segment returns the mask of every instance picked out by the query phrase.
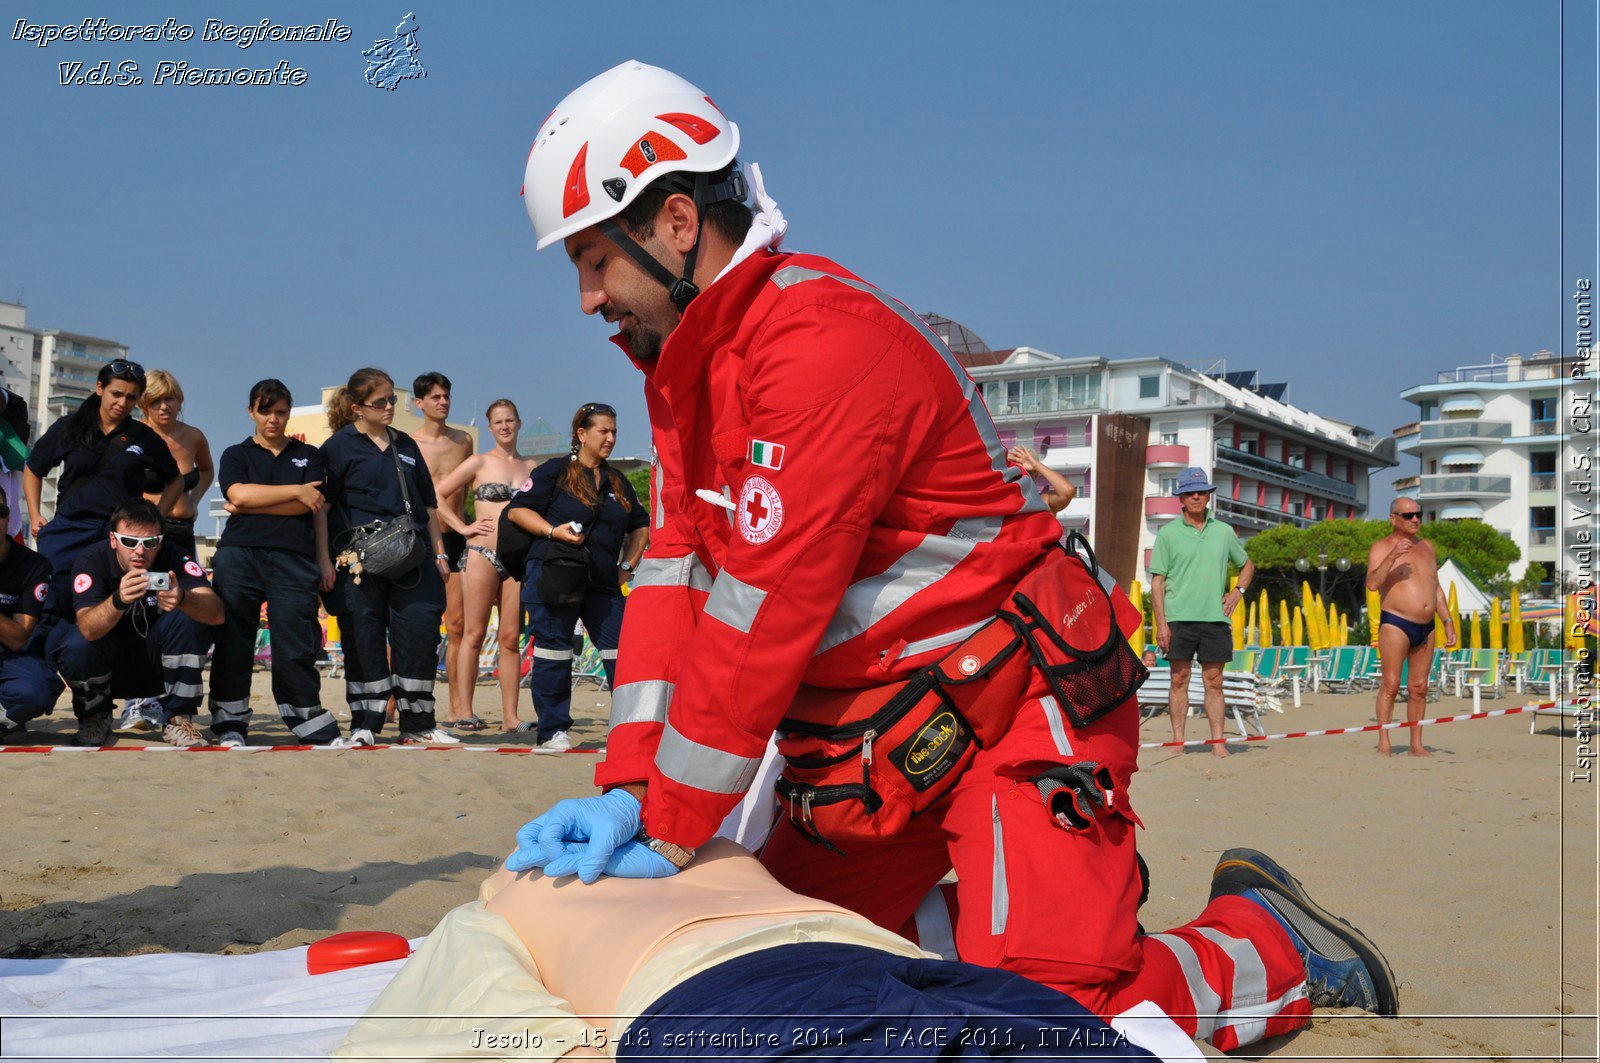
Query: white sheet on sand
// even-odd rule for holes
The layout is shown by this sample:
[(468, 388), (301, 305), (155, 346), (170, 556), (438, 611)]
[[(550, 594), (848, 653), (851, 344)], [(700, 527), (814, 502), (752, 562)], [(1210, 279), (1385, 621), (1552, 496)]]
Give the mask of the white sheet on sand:
[(403, 960), (315, 976), (306, 973), (306, 947), (244, 955), (154, 954), (129, 957), (40, 960), (0, 960), (0, 1018), (5, 1035), (0, 1054), (5, 1060), (136, 1060), (174, 1056), (208, 1060), (232, 1057), (273, 1060), (325, 1059), (388, 983)]

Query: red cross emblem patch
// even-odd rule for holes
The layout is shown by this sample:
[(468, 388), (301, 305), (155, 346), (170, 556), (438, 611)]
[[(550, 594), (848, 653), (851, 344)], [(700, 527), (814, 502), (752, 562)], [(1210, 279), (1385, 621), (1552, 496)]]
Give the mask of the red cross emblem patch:
[(774, 537), (782, 526), (784, 517), (783, 503), (777, 489), (763, 477), (752, 476), (746, 479), (742, 487), (736, 513), (737, 526), (741, 537), (751, 544), (762, 544)]

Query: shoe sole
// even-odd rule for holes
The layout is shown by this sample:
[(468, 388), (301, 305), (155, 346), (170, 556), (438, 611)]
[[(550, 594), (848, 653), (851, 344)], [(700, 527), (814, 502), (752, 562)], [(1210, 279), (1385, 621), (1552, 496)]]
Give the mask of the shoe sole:
[(1390, 964), (1376, 944), (1346, 920), (1331, 913), (1312, 900), (1298, 879), (1260, 852), (1245, 847), (1225, 850), (1213, 871), (1213, 880), (1226, 871), (1233, 871), (1232, 882), (1240, 882), (1239, 870), (1246, 872), (1253, 879), (1248, 886), (1280, 894), (1290, 899), (1317, 923), (1352, 949), (1365, 965), (1372, 977), (1378, 1000), (1378, 1014), (1394, 1018), (1398, 1013), (1398, 987)]

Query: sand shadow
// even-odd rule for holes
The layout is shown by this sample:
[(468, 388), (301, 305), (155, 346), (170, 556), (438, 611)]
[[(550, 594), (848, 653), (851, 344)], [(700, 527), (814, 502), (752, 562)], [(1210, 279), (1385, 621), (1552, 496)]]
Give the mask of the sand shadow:
[(131, 892), (90, 902), (62, 901), (0, 912), (0, 959), (34, 959), (54, 957), (125, 955), (156, 951), (213, 953), (243, 951), (294, 931), (305, 931), (303, 943), (351, 927), (339, 925), (346, 909), (376, 905), (411, 885), (450, 878), (465, 872), (486, 872), (498, 866), (501, 857), (481, 853), (463, 852), (413, 863), (385, 861), (327, 870), (286, 866), (223, 873), (201, 872), (187, 875), (175, 885), (146, 886)]

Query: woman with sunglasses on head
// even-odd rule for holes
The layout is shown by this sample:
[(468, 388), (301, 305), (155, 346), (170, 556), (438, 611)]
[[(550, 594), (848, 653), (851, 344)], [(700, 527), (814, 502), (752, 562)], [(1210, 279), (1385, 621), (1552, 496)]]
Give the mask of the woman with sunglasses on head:
[[(177, 546), (192, 557), (196, 554), (194, 528), (200, 501), (214, 480), (214, 468), (208, 441), (201, 430), (180, 420), (185, 394), (174, 375), (162, 368), (147, 372), (145, 389), (138, 404), (144, 421), (167, 445), (182, 475), (182, 489), (170, 511), (163, 509), (165, 541)], [(147, 469), (144, 484), (144, 496), (159, 507), (166, 485), (158, 481), (158, 474)]]
[[(623, 613), (622, 580), (631, 576), (648, 540), (648, 518), (630, 483), (606, 462), (616, 442), (616, 413), (609, 405), (587, 403), (573, 417), (570, 461), (547, 461), (537, 469), (501, 515), (534, 536), (521, 595), (529, 611), (535, 649), (531, 685), (537, 717), (537, 739), (546, 750), (570, 749), (571, 675), (576, 625), (580, 620), (601, 657), (608, 683), (612, 684)], [(576, 591), (556, 585), (553, 555), (573, 553), (553, 543), (587, 548), (587, 578)]]
[[(350, 745), (373, 746), (385, 722), (387, 701), (393, 694), (398, 707), (401, 744), (455, 744), (460, 740), (436, 727), (434, 685), (448, 564), (442, 543), (434, 488), (425, 459), (410, 436), (391, 428), (396, 400), (392, 378), (381, 368), (358, 369), (328, 402), (328, 417), (332, 435), (321, 447), (330, 512), (316, 544), (325, 603), (340, 625), (346, 664), (346, 692), (351, 715)], [(422, 545), (415, 563), (386, 577), (369, 570), (362, 556), (364, 537), (384, 526), (391, 530), (404, 530), (406, 517)]]
[(216, 631), (210, 689), (212, 729), (222, 745), (244, 745), (251, 716), (249, 701), (256, 637), (263, 603), (268, 609), (273, 697), (294, 744), (344, 746), (337, 720), (322, 706), (315, 662), (321, 639), (317, 592), (320, 581), (318, 538), (325, 540), (327, 515), (322, 451), (285, 434), (293, 403), (290, 391), (279, 379), (257, 381), (249, 393), (247, 409), (256, 429), (252, 436), (222, 452), (219, 480), (230, 516), (213, 560), (213, 585), (225, 608), (225, 623)]
[(435, 490), (447, 497), (469, 484), (473, 486), (474, 520), (470, 525), (444, 507), (439, 512), (442, 523), (465, 537), (466, 546), (461, 569), (463, 576), (464, 632), (459, 646), (449, 646), (446, 652), (457, 655), (458, 673), (465, 681), (452, 685), (448, 725), (464, 731), (482, 731), (486, 726), (474, 713), (472, 703), (475, 680), (492, 610), (498, 605), (498, 672), (502, 703), (502, 731), (532, 730), (518, 719), (520, 604), (520, 575), (507, 572), (496, 553), (500, 515), (515, 492), (534, 469), (535, 461), (517, 452), (517, 439), (522, 423), (514, 402), (502, 398), (488, 406), (487, 417), (494, 447), (467, 459), (439, 483)]
[[(99, 370), (95, 392), (77, 410), (51, 424), (31, 450), (24, 475), (24, 491), (37, 550), (53, 567), (52, 587), (45, 607), (48, 615), (70, 618), (72, 601), (70, 586), (74, 564), (83, 552), (102, 541), (108, 533), (107, 518), (125, 502), (144, 493), (147, 478), (163, 484), (157, 508), (164, 514), (171, 512), (183, 490), (180, 472), (167, 444), (155, 431), (132, 416), (146, 385), (146, 372), (138, 363), (118, 358)], [(44, 479), (60, 467), (53, 517), (45, 520), (41, 498)]]

